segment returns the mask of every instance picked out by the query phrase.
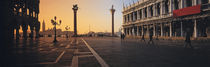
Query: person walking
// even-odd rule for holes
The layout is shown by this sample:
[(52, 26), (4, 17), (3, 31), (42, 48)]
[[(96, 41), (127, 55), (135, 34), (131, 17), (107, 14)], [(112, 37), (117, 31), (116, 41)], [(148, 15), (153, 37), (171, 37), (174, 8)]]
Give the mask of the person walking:
[(141, 39), (141, 41), (144, 41), (145, 43), (144, 32)]
[(191, 35), (191, 33), (189, 28), (187, 28), (187, 31), (185, 39), (185, 45), (184, 46), (186, 49), (189, 44), (190, 48), (194, 48), (193, 47), (191, 44), (191, 39), (190, 41)]
[(152, 44), (154, 44), (152, 31), (150, 31), (148, 44), (150, 44), (152, 41)]
[(121, 35), (121, 40), (124, 40), (125, 36), (125, 34), (123, 32)]

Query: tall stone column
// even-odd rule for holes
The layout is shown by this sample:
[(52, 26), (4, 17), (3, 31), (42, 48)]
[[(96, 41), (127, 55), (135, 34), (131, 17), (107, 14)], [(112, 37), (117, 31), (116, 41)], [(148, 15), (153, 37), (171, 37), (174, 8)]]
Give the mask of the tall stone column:
[(170, 37), (172, 37), (172, 22), (169, 23), (170, 33)]
[(153, 36), (156, 36), (156, 26), (157, 25), (153, 24)]
[(197, 20), (195, 18), (194, 23), (194, 38), (197, 38)]
[(163, 35), (163, 24), (161, 22), (160, 26), (161, 30), (161, 38)]
[(77, 13), (78, 7), (76, 3), (74, 6), (73, 4), (73, 8), (72, 8), (74, 12), (74, 35), (73, 36), (77, 37)]
[(112, 17), (112, 36), (114, 36), (114, 14), (115, 10), (113, 4), (111, 9), (110, 9)]
[(143, 37), (144, 34), (144, 26), (142, 24), (141, 29), (141, 33)]

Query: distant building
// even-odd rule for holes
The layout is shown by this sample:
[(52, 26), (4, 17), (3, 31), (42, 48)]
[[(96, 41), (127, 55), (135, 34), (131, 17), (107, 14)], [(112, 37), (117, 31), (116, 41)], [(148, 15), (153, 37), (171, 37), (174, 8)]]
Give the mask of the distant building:
[(42, 31), (45, 32), (45, 21), (43, 19), (42, 27)]
[[(56, 29), (56, 32), (57, 36), (66, 36), (68, 33), (68, 36), (72, 36), (73, 35), (73, 31), (63, 31), (60, 29)], [(55, 29), (50, 29), (46, 30), (43, 32), (44, 31), (40, 32), (40, 35), (46, 36), (51, 35), (49, 36), (54, 36), (55, 31), (53, 30)]]
[(123, 12), (122, 10), (123, 16), (123, 31), (126, 35), (127, 36), (132, 36), (136, 37), (137, 36), (141, 36), (145, 35), (147, 38), (151, 33), (153, 36), (168, 37), (185, 37), (187, 28), (188, 29), (190, 29), (193, 38), (201, 37), (205, 37), (210, 36), (210, 22), (209, 24), (210, 18), (210, 0), (140, 0), (142, 1), (138, 1), (138, 2), (126, 7), (123, 7)]

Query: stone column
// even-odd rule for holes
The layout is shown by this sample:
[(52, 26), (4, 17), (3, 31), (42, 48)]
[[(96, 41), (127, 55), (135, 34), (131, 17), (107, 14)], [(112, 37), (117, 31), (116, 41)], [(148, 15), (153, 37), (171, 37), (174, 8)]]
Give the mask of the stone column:
[(181, 20), (181, 37), (183, 37), (183, 22)]
[(157, 4), (154, 4), (153, 7), (153, 16), (157, 16)]
[(137, 26), (137, 36), (139, 36), (139, 26)]
[(133, 26), (132, 29), (132, 36), (135, 36), (135, 31)]
[(193, 6), (197, 5), (198, 1), (196, 0), (191, 1), (194, 3), (192, 4)]
[(156, 36), (156, 26), (157, 25), (153, 24), (153, 36)]
[(77, 13), (78, 7), (76, 3), (74, 6), (73, 4), (73, 8), (71, 9), (73, 9), (74, 17), (74, 35), (73, 36), (77, 37)]
[(172, 13), (174, 8), (174, 0), (170, 0), (169, 3), (170, 1), (169, 9), (169, 13)]
[(161, 30), (161, 38), (163, 35), (163, 24), (161, 22), (160, 26)]
[(179, 0), (179, 8), (184, 8), (184, 0)]
[(19, 28), (20, 30), (19, 24), (16, 28), (16, 39), (19, 39), (20, 34), (19, 33)]
[(30, 37), (32, 39), (33, 39), (34, 33), (34, 26), (30, 26), (30, 32), (31, 30)]
[(150, 17), (150, 11), (148, 6), (147, 9), (147, 17)]
[(170, 37), (172, 37), (172, 22), (169, 23), (170, 33)]
[(142, 24), (141, 29), (142, 37), (144, 34), (144, 26)]
[(197, 38), (197, 20), (195, 18), (194, 23), (194, 37)]
[(137, 12), (137, 19), (135, 20), (140, 19), (140, 13), (139, 15), (140, 11), (138, 9)]
[(149, 35), (149, 25), (147, 25), (147, 30), (146, 33), (148, 37)]
[(23, 24), (22, 26), (23, 34), (24, 39), (27, 39), (27, 33), (28, 25), (27, 24)]
[(142, 10), (142, 19), (145, 18), (144, 7)]

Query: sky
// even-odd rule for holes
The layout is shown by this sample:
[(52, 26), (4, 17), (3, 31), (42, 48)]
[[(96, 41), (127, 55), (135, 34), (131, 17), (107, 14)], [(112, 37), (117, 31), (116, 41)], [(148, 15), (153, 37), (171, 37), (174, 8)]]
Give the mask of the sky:
[[(122, 14), (123, 4), (124, 2), (124, 5), (128, 5), (138, 1), (139, 0), (40, 0), (40, 8), (39, 21), (41, 22), (41, 26), (44, 20), (46, 25), (45, 29), (52, 28), (53, 28), (53, 25), (52, 25), (50, 20), (54, 18), (55, 15), (57, 17), (57, 21), (62, 20), (62, 22), (60, 26), (57, 26), (57, 30), (59, 28), (63, 30), (64, 32), (66, 26), (70, 26), (70, 31), (73, 31), (73, 10), (72, 11), (73, 4), (78, 4), (79, 10), (78, 8), (77, 17), (77, 30), (79, 34), (82, 34), (90, 32), (88, 31), (101, 32), (111, 32), (111, 14), (110, 10), (112, 5), (114, 5), (115, 13), (115, 21), (114, 19), (115, 29), (114, 27), (115, 32), (118, 32), (123, 22), (123, 18)], [(42, 31), (42, 25), (40, 30)]]

